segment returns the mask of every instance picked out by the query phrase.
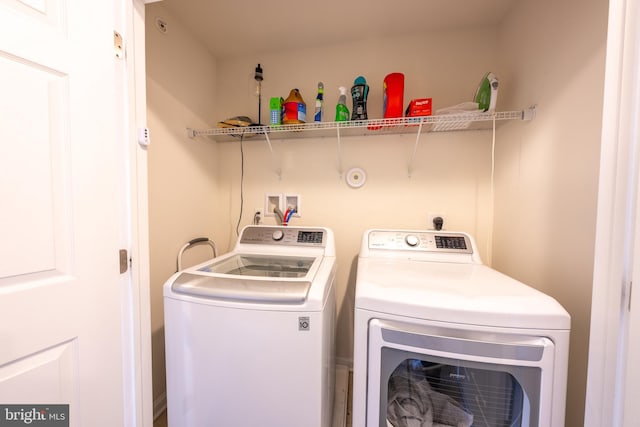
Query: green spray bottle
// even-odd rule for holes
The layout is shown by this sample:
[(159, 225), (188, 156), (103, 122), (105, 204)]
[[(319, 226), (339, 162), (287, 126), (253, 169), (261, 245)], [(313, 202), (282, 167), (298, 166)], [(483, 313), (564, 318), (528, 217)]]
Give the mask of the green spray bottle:
[(349, 115), (349, 110), (346, 104), (346, 99), (347, 91), (346, 87), (342, 86), (339, 89), (340, 94), (336, 108), (336, 115), (335, 120), (336, 122), (345, 121), (349, 121), (350, 116)]

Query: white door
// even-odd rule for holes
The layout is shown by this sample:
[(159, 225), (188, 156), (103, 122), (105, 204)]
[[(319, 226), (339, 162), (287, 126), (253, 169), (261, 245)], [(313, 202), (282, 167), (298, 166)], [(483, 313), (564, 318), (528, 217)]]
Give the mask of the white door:
[(69, 404), (70, 426), (115, 427), (124, 425), (123, 376), (123, 329), (121, 306), (123, 288), (119, 282), (118, 245), (124, 207), (121, 172), (122, 143), (116, 141), (114, 92), (113, 2), (104, 0), (0, 0), (0, 404)]

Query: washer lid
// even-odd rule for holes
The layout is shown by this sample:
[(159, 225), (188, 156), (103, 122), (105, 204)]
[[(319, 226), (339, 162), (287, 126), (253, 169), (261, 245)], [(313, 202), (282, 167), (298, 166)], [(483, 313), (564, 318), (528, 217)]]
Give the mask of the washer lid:
[(300, 304), (305, 303), (311, 282), (306, 281), (253, 280), (249, 279), (229, 279), (231, 278), (196, 274), (186, 272), (178, 275), (171, 287), (173, 291), (177, 293), (213, 299), (244, 302), (290, 304)]
[(306, 302), (310, 287), (323, 257), (311, 257), (264, 254), (230, 253), (188, 270), (178, 275), (171, 286), (172, 292), (210, 299), (267, 304), (302, 304)]
[(199, 272), (215, 273), (233, 276), (269, 277), (278, 278), (303, 278), (307, 276), (316, 258), (312, 257), (300, 257), (254, 254), (238, 254), (219, 260), (217, 260), (198, 269)]
[(508, 328), (547, 329), (570, 330), (570, 316), (554, 298), (484, 265), (410, 260), (359, 258), (358, 264), (355, 307), (360, 309), (420, 319), (455, 323)]

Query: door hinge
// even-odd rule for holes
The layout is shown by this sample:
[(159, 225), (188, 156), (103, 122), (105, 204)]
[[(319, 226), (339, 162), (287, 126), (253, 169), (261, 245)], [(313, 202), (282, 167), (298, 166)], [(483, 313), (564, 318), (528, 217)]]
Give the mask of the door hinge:
[(123, 39), (121, 35), (116, 31), (114, 29), (114, 51), (115, 57), (119, 59), (123, 59), (124, 57), (124, 52), (125, 54)]
[(119, 266), (120, 274), (122, 274), (128, 271), (129, 263), (128, 251), (125, 249), (120, 249), (119, 252)]

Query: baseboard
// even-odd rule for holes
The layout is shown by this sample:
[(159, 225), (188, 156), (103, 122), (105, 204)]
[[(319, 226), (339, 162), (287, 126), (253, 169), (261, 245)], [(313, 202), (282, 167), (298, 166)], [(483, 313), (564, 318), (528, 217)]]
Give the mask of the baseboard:
[(166, 412), (167, 404), (167, 400), (166, 392), (164, 392), (154, 400), (153, 405), (153, 417), (155, 421), (165, 410)]

